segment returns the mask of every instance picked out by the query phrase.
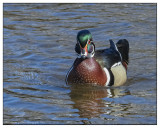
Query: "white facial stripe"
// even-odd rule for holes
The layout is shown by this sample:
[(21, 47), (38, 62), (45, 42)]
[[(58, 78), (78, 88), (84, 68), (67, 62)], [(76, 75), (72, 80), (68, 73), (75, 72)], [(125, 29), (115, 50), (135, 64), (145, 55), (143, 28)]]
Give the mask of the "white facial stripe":
[(88, 46), (89, 41), (89, 37), (87, 43)]

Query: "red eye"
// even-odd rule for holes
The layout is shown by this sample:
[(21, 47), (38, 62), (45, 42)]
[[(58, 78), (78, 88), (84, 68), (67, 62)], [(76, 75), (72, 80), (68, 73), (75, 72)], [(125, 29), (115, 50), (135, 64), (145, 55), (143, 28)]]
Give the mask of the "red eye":
[(88, 44), (91, 44), (91, 41), (89, 39)]

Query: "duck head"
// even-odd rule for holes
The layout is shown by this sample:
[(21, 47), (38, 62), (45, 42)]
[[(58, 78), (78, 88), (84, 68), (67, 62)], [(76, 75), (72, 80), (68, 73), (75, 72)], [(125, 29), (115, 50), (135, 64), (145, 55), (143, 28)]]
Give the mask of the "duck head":
[(91, 33), (87, 30), (83, 30), (79, 32), (78, 31), (77, 38), (77, 42), (75, 48), (75, 50), (78, 55), (78, 56), (74, 62), (71, 68), (67, 74), (66, 81), (67, 84), (96, 84), (104, 86), (107, 80), (106, 74), (104, 70), (103, 70), (101, 66), (96, 60), (94, 57), (95, 51), (95, 45), (94, 45)]
[(87, 30), (80, 30), (82, 31), (78, 32), (77, 37), (77, 42), (75, 48), (76, 53), (78, 53), (78, 58), (80, 58), (84, 59), (93, 57), (95, 53), (95, 45), (94, 45), (91, 33)]

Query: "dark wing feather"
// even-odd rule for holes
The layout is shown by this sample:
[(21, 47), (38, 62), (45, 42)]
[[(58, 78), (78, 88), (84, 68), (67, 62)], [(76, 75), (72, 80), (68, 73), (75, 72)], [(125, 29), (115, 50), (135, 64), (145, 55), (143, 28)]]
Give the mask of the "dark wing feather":
[(110, 40), (110, 48), (105, 49), (103, 50), (99, 50), (95, 52), (95, 57), (98, 62), (104, 67), (105, 67), (109, 69), (116, 63), (120, 61), (121, 61), (121, 56), (119, 52), (118, 53), (117, 48), (116, 46), (112, 40)]

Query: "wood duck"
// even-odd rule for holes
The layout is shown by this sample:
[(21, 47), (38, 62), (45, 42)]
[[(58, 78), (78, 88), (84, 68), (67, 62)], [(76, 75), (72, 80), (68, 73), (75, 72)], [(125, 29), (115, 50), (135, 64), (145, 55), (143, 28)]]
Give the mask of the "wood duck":
[(123, 39), (119, 40), (116, 44), (111, 40), (109, 40), (110, 44), (110, 48), (95, 51), (95, 45), (93, 41), (91, 33), (87, 30), (83, 30), (77, 33), (77, 42), (75, 48), (75, 50), (78, 55), (72, 66), (68, 72), (66, 78), (66, 83), (69, 84), (94, 84), (102, 86), (118, 86), (122, 85), (126, 82), (127, 78), (127, 68), (129, 57), (129, 44), (127, 40)]

